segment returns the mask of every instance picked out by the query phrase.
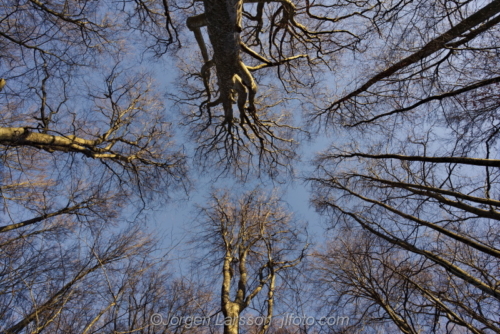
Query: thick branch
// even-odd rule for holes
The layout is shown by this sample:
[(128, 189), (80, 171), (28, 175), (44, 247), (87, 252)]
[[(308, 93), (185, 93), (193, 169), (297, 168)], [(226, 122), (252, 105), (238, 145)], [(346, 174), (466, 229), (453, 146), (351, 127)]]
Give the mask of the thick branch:
[(147, 164), (167, 166), (165, 164), (147, 160), (135, 155), (123, 155), (104, 148), (96, 147), (101, 142), (97, 140), (88, 140), (71, 135), (67, 136), (59, 136), (42, 133), (33, 132), (28, 128), (17, 127), (19, 128), (0, 128), (0, 145), (23, 146), (29, 146), (45, 150), (51, 153), (55, 151), (66, 152), (74, 152), (81, 153), (89, 157), (99, 159), (107, 159), (121, 161), (128, 163), (137, 160)]

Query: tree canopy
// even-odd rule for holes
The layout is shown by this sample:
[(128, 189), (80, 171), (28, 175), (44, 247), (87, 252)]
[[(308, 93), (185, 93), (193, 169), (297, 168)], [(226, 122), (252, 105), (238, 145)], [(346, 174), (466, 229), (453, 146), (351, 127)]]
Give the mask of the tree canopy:
[[(499, 333), (500, 329), (500, 229), (499, 155), (498, 148), (500, 92), (500, 0), (483, 1), (335, 0), (134, 0), (128, 1), (8, 0), (0, 2), (0, 207), (0, 331), (8, 333), (190, 332), (189, 326), (152, 326), (148, 319), (155, 313), (212, 316), (222, 310), (225, 316), (238, 318), (249, 305), (254, 291), (265, 291), (268, 296), (251, 311), (271, 319), (275, 289), (293, 295), (286, 275), (275, 285), (278, 270), (306, 259), (311, 273), (296, 280), (325, 291), (310, 305), (334, 304), (354, 314), (348, 327), (325, 326), (323, 332), (366, 331)], [(231, 180), (244, 189), (254, 182), (278, 181), (285, 184), (298, 177), (294, 172), (311, 136), (332, 143), (308, 164), (315, 169), (300, 176), (311, 186), (311, 201), (328, 225), (324, 240), (310, 254), (301, 248), (304, 232), (297, 232), (277, 198), (252, 191), (233, 201), (233, 193), (215, 191), (195, 221), (208, 221), (201, 233), (208, 248), (222, 264), (221, 287), (227, 302), (216, 303), (207, 282), (198, 277), (175, 277), (158, 240), (145, 227), (152, 211), (198, 187), (196, 178), (201, 175), (217, 180)], [(234, 327), (231, 331), (280, 332), (270, 321), (258, 328)], [(307, 326), (296, 330), (309, 333), (319, 329)], [(240, 308), (235, 314), (229, 306), (238, 304)], [(306, 269), (302, 267), (293, 272), (300, 276)]]

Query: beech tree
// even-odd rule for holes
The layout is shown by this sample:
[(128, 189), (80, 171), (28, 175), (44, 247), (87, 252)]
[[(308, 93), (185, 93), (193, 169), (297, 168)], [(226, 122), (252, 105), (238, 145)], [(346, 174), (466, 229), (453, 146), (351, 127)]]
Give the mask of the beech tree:
[[(144, 233), (144, 210), (168, 199), (173, 190), (185, 188), (188, 184), (184, 152), (175, 145), (161, 90), (150, 73), (134, 59), (135, 55), (128, 51), (132, 42), (142, 33), (143, 46), (159, 53), (168, 45), (177, 41), (168, 16), (157, 13), (157, 3), (143, 1), (128, 5), (101, 1), (35, 1), (3, 1), (0, 5), (0, 148), (1, 169), (0, 280), (0, 331), (7, 333), (53, 333), (137, 330), (149, 323), (145, 319), (124, 323), (124, 313), (130, 319), (139, 311), (131, 306), (127, 310), (120, 305), (122, 295), (132, 298), (134, 281), (147, 284), (147, 262), (155, 260), (144, 256), (156, 248), (153, 240)], [(128, 277), (126, 284), (119, 285), (116, 278)], [(147, 318), (151, 310), (142, 308), (143, 316)], [(162, 29), (151, 29), (161, 23)]]
[[(195, 13), (190, 12), (186, 24), (194, 36), (198, 47), (194, 49), (198, 57), (193, 57), (193, 48), (181, 54), (180, 68), (184, 74), (183, 89), (184, 95), (174, 97), (185, 116), (185, 124), (189, 126), (191, 138), (196, 142), (196, 157), (203, 168), (212, 170), (216, 167), (223, 172), (230, 172), (243, 179), (254, 174), (276, 177), (281, 173), (292, 170), (299, 140), (306, 137), (305, 127), (296, 124), (300, 117), (300, 105), (308, 107), (321, 89), (317, 87), (324, 71), (328, 71), (335, 66), (337, 53), (342, 50), (356, 50), (361, 38), (342, 25), (354, 17), (362, 17), (371, 5), (354, 2), (326, 1), (223, 1), (206, 0), (192, 2)], [(237, 111), (232, 110), (235, 103)]]
[(300, 264), (306, 253), (308, 246), (305, 230), (299, 226), (285, 209), (278, 197), (266, 195), (259, 189), (255, 189), (236, 199), (227, 191), (213, 191), (208, 206), (200, 208), (201, 234), (195, 241), (208, 251), (202, 260), (213, 269), (221, 270), (220, 309), (224, 317), (224, 334), (239, 334), (240, 315), (257, 300), (259, 295), (265, 295), (258, 307), (252, 307), (265, 319), (257, 330), (259, 334), (266, 333), (270, 326), (274, 310), (275, 292), (279, 285), (282, 273)]
[[(195, 331), (177, 322), (168, 322), (169, 316), (202, 315), (211, 307), (211, 294), (200, 288), (199, 282), (190, 282), (187, 277), (181, 280), (172, 276), (169, 263), (161, 258), (156, 258), (152, 255), (158, 252), (158, 241), (141, 232), (143, 221), (124, 231), (114, 232), (109, 221), (98, 226), (92, 225), (92, 232), (76, 223), (70, 224), (67, 219), (46, 230), (24, 235), (20, 238), (2, 243), (2, 265), (0, 291), (0, 330), (4, 333), (115, 333), (126, 332), (149, 333), (163, 333), (167, 331), (186, 333)], [(161, 314), (164, 318), (159, 324), (150, 320), (156, 314)]]
[[(54, 217), (82, 213), (78, 219), (85, 220), (116, 215), (116, 208), (135, 203), (142, 208), (161, 193), (165, 199), (170, 189), (187, 186), (185, 156), (172, 140), (171, 124), (166, 120), (165, 106), (153, 77), (137, 64), (132, 65), (133, 55), (126, 56), (126, 32), (132, 27), (140, 32), (156, 18), (149, 3), (136, 3), (142, 6), (108, 7), (106, 3), (91, 1), (70, 2), (6, 1), (1, 4), (2, 19), (0, 23), (1, 62), (0, 70), (5, 82), (0, 98), (0, 142), (2, 153), (2, 205), (5, 221), (0, 231), (4, 232), (35, 225)], [(110, 22), (113, 11), (120, 16), (121, 21)], [(168, 17), (164, 17), (169, 28)]]
[[(341, 290), (341, 297), (350, 295), (377, 315), (365, 321), (373, 325), (378, 315), (406, 333), (420, 331), (413, 322), (424, 319), (423, 328), (443, 331), (498, 332), (499, 264), (497, 134), (500, 0), (484, 1), (291, 1), (287, 0), (253, 1), (65, 1), (11, 0), (0, 3), (0, 125), (2, 221), (0, 228), (1, 275), (6, 279), (0, 295), (6, 332), (145, 330), (145, 318), (153, 309), (133, 300), (133, 276), (149, 272), (143, 264), (127, 270), (126, 262), (137, 263), (152, 248), (151, 243), (131, 237), (137, 230), (118, 231), (117, 222), (140, 223), (147, 209), (167, 199), (174, 189), (188, 187), (185, 152), (175, 144), (161, 81), (146, 70), (147, 56), (177, 56), (180, 72), (179, 91), (169, 91), (195, 144), (194, 160), (215, 177), (227, 171), (244, 180), (254, 174), (276, 177), (292, 169), (300, 134), (306, 134), (303, 124), (297, 125), (299, 110), (305, 110), (310, 124), (335, 137), (335, 144), (316, 158), (316, 175), (310, 175), (317, 209), (330, 215), (333, 228), (362, 229), (368, 234), (365, 254), (347, 253), (343, 259), (327, 253), (323, 261), (340, 266), (333, 274), (345, 280), (346, 272), (339, 259), (360, 270), (380, 266), (371, 279), (374, 284), (388, 278), (402, 285), (401, 296), (380, 299), (391, 291), (385, 287), (362, 295), (367, 283), (360, 280), (354, 289)], [(227, 318), (236, 320), (258, 294), (267, 293), (263, 314), (269, 319), (273, 312), (273, 295), (278, 273), (297, 264), (305, 253), (295, 228), (279, 230), (288, 219), (274, 199), (248, 195), (241, 203), (231, 202), (229, 194), (214, 194), (214, 206), (204, 209), (213, 256), (222, 271), (221, 309)], [(69, 305), (90, 305), (79, 289), (108, 269), (132, 280), (108, 291), (95, 313), (87, 312), (82, 322), (70, 322)], [(233, 212), (243, 217), (245, 204), (252, 217), (242, 222)], [(102, 238), (104, 234), (116, 242), (107, 248)], [(260, 220), (260, 212), (267, 212), (275, 220)], [(237, 332), (237, 326), (227, 325), (226, 332)], [(185, 36), (191, 36), (193, 47), (184, 42)], [(258, 331), (269, 330), (269, 321)]]
[[(374, 36), (372, 52), (368, 49), (358, 62), (367, 69), (327, 103), (310, 114), (325, 127), (347, 130), (347, 136), (316, 158), (316, 175), (310, 177), (314, 191), (313, 201), (319, 210), (329, 214), (335, 227), (353, 229), (360, 228), (379, 239), (388, 255), (384, 255), (379, 245), (364, 252), (345, 254), (349, 265), (369, 272), (376, 266), (375, 274), (366, 277), (342, 291), (342, 295), (364, 302), (366, 312), (372, 312), (374, 305), (381, 315), (370, 315), (371, 319), (381, 318), (389, 319), (404, 333), (419, 333), (419, 326), (425, 323), (426, 331), (447, 332), (497, 332), (500, 328), (498, 316), (500, 248), (498, 222), (498, 153), (496, 149), (498, 137), (498, 66), (500, 2), (447, 2), (429, 3), (399, 2), (396, 10), (382, 14), (386, 23), (377, 25), (379, 38)], [(384, 275), (395, 280), (402, 290), (395, 292), (393, 286), (377, 286), (386, 295), (379, 300), (363, 291), (387, 281)], [(340, 267), (331, 280), (344, 280), (348, 270)]]
[[(349, 230), (343, 229), (335, 241), (328, 244), (323, 252), (316, 254), (317, 288), (322, 292), (319, 297), (324, 305), (330, 305), (336, 311), (340, 310), (352, 315), (347, 326), (332, 326), (331, 331), (335, 333), (363, 331), (365, 333), (392, 332), (412, 333), (429, 332), (469, 332), (477, 333), (482, 332), (470, 324), (470, 320), (446, 305), (445, 289), (452, 289), (445, 280), (446, 272), (428, 260), (415, 258), (368, 232), (358, 228)], [(447, 322), (438, 318), (447, 316)]]

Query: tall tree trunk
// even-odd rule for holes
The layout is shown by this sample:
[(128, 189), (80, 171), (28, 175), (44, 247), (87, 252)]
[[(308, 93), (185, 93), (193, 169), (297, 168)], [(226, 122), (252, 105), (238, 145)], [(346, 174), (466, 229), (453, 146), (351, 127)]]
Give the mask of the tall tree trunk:
[(223, 313), (225, 317), (224, 328), (224, 334), (239, 334), (239, 322), (240, 306), (238, 303), (230, 302), (225, 305)]

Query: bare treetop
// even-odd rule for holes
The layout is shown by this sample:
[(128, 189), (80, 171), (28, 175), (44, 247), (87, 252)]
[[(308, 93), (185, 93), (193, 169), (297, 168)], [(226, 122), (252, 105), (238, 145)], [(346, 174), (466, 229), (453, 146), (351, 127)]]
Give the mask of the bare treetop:
[(218, 190), (212, 193), (209, 204), (199, 209), (201, 234), (194, 241), (208, 251), (203, 260), (210, 260), (204, 263), (212, 268), (222, 269), (221, 299), (220, 308), (227, 322), (224, 326), (224, 334), (239, 334), (240, 314), (257, 300), (259, 295), (266, 295), (258, 308), (264, 310), (261, 315), (266, 318), (258, 329), (259, 334), (265, 334), (270, 327), (274, 309), (275, 294), (280, 283), (279, 279), (282, 272), (291, 270), (300, 264), (306, 254), (309, 245), (306, 239), (306, 229), (299, 226), (277, 196), (264, 194), (263, 190), (255, 189), (235, 198), (229, 191)]
[[(244, 178), (252, 170), (275, 177), (281, 172), (291, 170), (293, 160), (297, 158), (296, 151), (300, 134), (305, 134), (304, 129), (293, 125), (300, 117), (300, 106), (311, 102), (315, 98), (313, 89), (320, 80), (323, 71), (333, 67), (335, 52), (356, 48), (361, 39), (354, 33), (340, 27), (339, 22), (363, 14), (349, 10), (348, 5), (338, 3), (277, 1), (207, 1), (203, 2), (202, 14), (188, 17), (186, 24), (195, 36), (201, 56), (201, 64), (191, 66), (184, 62), (181, 67), (188, 79), (184, 84), (185, 98), (175, 98), (194, 107), (186, 116), (186, 123), (191, 127), (191, 136), (197, 143), (197, 160), (205, 167), (217, 166), (225, 171), (234, 173)], [(237, 106), (237, 115), (233, 109), (233, 103)], [(262, 86), (258, 81), (268, 81)]]

